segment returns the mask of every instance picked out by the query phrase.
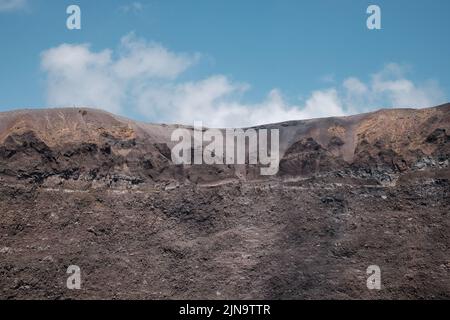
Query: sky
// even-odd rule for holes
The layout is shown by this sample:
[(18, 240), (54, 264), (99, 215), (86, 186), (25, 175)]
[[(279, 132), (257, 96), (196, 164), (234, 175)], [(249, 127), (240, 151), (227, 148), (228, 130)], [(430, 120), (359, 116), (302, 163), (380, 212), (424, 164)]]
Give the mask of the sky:
[[(371, 1), (359, 0), (140, 0), (0, 0), (0, 111), (28, 108), (88, 106), (102, 109), (137, 120), (149, 122), (191, 124), (196, 120), (213, 127), (238, 127), (310, 118), (348, 115), (385, 108), (428, 107), (448, 102), (450, 94), (450, 18), (450, 0), (375, 0)], [(69, 5), (78, 5), (81, 11), (81, 30), (69, 30), (65, 24), (69, 16), (65, 11)], [(381, 30), (369, 30), (366, 23), (370, 15), (365, 11), (373, 3), (381, 9)]]

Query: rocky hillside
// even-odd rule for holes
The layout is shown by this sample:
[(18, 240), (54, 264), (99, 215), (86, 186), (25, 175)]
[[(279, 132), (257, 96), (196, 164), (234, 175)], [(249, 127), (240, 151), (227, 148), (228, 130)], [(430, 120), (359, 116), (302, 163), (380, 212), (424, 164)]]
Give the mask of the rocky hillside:
[[(154, 125), (135, 122), (101, 111), (89, 109), (50, 109), (46, 110), (29, 110), (0, 113), (0, 174), (5, 177), (51, 184), (76, 183), (83, 187), (90, 187), (94, 184), (114, 185), (128, 187), (145, 183), (152, 184), (174, 181), (185, 183), (201, 183), (227, 179), (252, 180), (262, 178), (249, 166), (243, 169), (239, 166), (174, 166), (171, 160), (171, 147), (170, 134), (180, 126), (168, 125)], [(332, 175), (375, 179), (378, 183), (390, 181), (393, 175), (426, 167), (448, 167), (450, 130), (450, 104), (435, 108), (416, 110), (405, 109), (380, 111), (356, 116), (298, 121), (269, 125), (264, 128), (280, 130), (281, 159), (279, 177), (302, 177), (316, 175)]]
[[(170, 134), (180, 126), (144, 124), (92, 109), (67, 109), (25, 110), (0, 113), (0, 299), (34, 298), (47, 299), (131, 298), (142, 299), (251, 299), (352, 298), (377, 299), (450, 298), (450, 181), (450, 104), (428, 109), (391, 109), (347, 117), (294, 121), (260, 127), (280, 129), (281, 167), (276, 176), (261, 177), (254, 166), (185, 166), (172, 164)], [(82, 273), (82, 289), (73, 291), (66, 288), (67, 269), (68, 265), (79, 265)], [(377, 264), (382, 270), (382, 290), (368, 291), (366, 268)]]

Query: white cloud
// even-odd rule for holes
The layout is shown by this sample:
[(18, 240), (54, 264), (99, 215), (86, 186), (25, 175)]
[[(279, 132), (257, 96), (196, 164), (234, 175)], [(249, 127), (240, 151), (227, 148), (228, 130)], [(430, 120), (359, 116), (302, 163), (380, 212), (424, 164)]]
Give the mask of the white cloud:
[(350, 95), (360, 95), (365, 94), (369, 91), (366, 85), (358, 79), (354, 77), (351, 77), (344, 80), (343, 85), (344, 87)]
[(160, 45), (155, 43), (149, 43), (137, 38), (132, 33), (122, 38), (121, 43), (120, 58), (114, 63), (114, 70), (118, 76), (127, 79), (142, 77), (169, 78), (175, 78), (189, 67), (198, 59), (198, 55), (192, 56), (181, 54), (176, 54), (169, 51)]
[(149, 43), (130, 34), (123, 38), (117, 51), (106, 50), (95, 52), (87, 45), (74, 45), (64, 44), (46, 51), (42, 55), (41, 65), (47, 76), (47, 100), (50, 105), (57, 106), (85, 105), (102, 108), (117, 113), (125, 114), (132, 113), (141, 115), (146, 121), (192, 124), (196, 119), (211, 127), (240, 127), (293, 120), (346, 115), (390, 106), (401, 107), (423, 107), (439, 104), (445, 100), (437, 82), (429, 81), (422, 84), (418, 84), (405, 77), (406, 69), (396, 64), (390, 64), (374, 75), (365, 83), (355, 77), (349, 77), (340, 85), (313, 91), (303, 103), (290, 103), (278, 89), (272, 89), (262, 101), (255, 103), (243, 103), (246, 90), (250, 88), (249, 84), (236, 82), (223, 75), (214, 75), (200, 80), (188, 81), (180, 79), (184, 72), (198, 61), (199, 56), (172, 52), (157, 43)]
[(118, 56), (114, 59), (112, 50), (104, 50), (98, 53), (92, 52), (88, 44), (76, 45), (64, 44), (46, 51), (42, 53), (41, 62), (41, 67), (47, 74), (47, 102), (51, 105), (88, 105), (98, 107), (117, 113), (122, 112), (122, 106), (128, 97), (127, 92), (130, 86), (136, 86), (135, 82), (174, 78), (195, 62), (196, 58), (188, 55), (171, 53), (163, 47), (155, 43), (146, 43), (130, 34), (122, 39)]
[(434, 106), (439, 104), (445, 102), (445, 95), (437, 82), (433, 80), (428, 80), (423, 83), (414, 83), (412, 80), (405, 78), (410, 68), (391, 63), (386, 65), (383, 69), (371, 76), (370, 82), (366, 84), (354, 77), (349, 78), (344, 81), (343, 86), (345, 93), (344, 103), (352, 112), (357, 111), (368, 111), (377, 108), (420, 108)]
[(136, 1), (133, 2), (123, 6), (119, 7), (120, 11), (121, 11), (125, 13), (132, 12), (136, 13), (141, 11), (144, 9), (144, 5), (140, 2)]
[(0, 12), (8, 11), (12, 11), (21, 9), (25, 8), (27, 4), (27, 0), (0, 0)]
[(382, 70), (372, 76), (372, 95), (385, 98), (393, 107), (427, 107), (435, 105), (444, 101), (444, 95), (437, 82), (432, 80), (429, 80), (422, 84), (415, 84), (410, 80), (405, 78), (405, 69), (398, 65), (391, 63)]
[[(237, 84), (231, 83), (225, 76), (217, 75), (200, 81), (175, 84), (166, 84), (159, 86), (151, 84), (134, 93), (138, 97), (137, 106), (141, 114), (147, 115), (152, 118), (157, 118), (169, 122), (176, 122), (191, 123), (196, 120), (201, 120), (210, 124), (214, 124), (218, 122), (223, 122), (223, 115), (222, 107), (226, 102), (229, 105), (240, 93), (244, 92), (248, 87), (244, 84)], [(211, 117), (210, 121), (205, 121), (205, 116)], [(232, 113), (234, 108), (229, 108), (229, 112)], [(219, 112), (222, 116), (218, 117)]]
[(72, 45), (64, 44), (58, 47), (45, 51), (42, 55), (41, 65), (43, 69), (47, 74), (47, 100), (49, 104), (69, 106), (74, 105), (90, 105), (109, 110), (113, 112), (120, 112), (121, 108), (121, 102), (124, 97), (123, 87), (121, 83), (114, 74), (111, 67), (112, 63), (111, 51), (105, 50), (98, 53), (91, 52), (88, 45)]
[(249, 87), (247, 84), (233, 83), (226, 77), (222, 75), (216, 75), (200, 81), (158, 86), (152, 85), (138, 89), (134, 96), (138, 98), (136, 105), (139, 112), (151, 119), (157, 119), (165, 122), (191, 124), (197, 120), (211, 127), (240, 127), (271, 123), (297, 119), (305, 119), (317, 117), (338, 116), (345, 115), (336, 90), (332, 89), (313, 92), (310, 98), (306, 101), (305, 106), (294, 106), (286, 102), (279, 90), (273, 89), (261, 103), (247, 104), (240, 102), (242, 96)]

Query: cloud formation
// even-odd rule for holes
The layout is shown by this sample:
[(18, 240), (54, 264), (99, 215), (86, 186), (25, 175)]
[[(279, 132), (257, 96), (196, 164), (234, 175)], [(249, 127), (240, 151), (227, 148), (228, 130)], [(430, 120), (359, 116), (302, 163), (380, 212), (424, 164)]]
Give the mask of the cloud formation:
[(364, 83), (356, 77), (349, 77), (343, 83), (344, 94), (343, 97), (343, 102), (351, 113), (369, 111), (375, 108), (421, 108), (434, 106), (444, 102), (446, 98), (437, 81), (432, 80), (428, 80), (423, 83), (418, 84), (407, 78), (408, 68), (394, 63), (388, 63), (382, 70), (370, 76), (370, 82)]
[(204, 79), (188, 81), (181, 79), (187, 70), (198, 62), (201, 55), (171, 52), (160, 44), (145, 41), (132, 34), (123, 37), (117, 50), (113, 51), (108, 49), (98, 52), (93, 52), (87, 44), (75, 45), (63, 44), (42, 53), (41, 65), (47, 76), (47, 102), (52, 106), (66, 106), (79, 105), (97, 107), (116, 113), (125, 114), (132, 113), (140, 115), (147, 121), (192, 124), (196, 119), (211, 127), (242, 127), (261, 124), (320, 117), (339, 116), (367, 111), (384, 107), (423, 107), (432, 106), (443, 102), (445, 97), (437, 82), (430, 80), (420, 85), (406, 78), (407, 69), (396, 64), (388, 64), (380, 71), (370, 76), (370, 80), (365, 83), (356, 77), (349, 77), (342, 82), (329, 84), (331, 87), (313, 91), (304, 102), (290, 103), (279, 89), (273, 88), (262, 101), (250, 104), (242, 102), (245, 94), (250, 88), (249, 84), (236, 82), (223, 75), (212, 75)]
[(124, 12), (125, 13), (133, 12), (134, 13), (140, 12), (144, 9), (144, 5), (141, 2), (135, 1), (125, 5), (119, 7), (120, 11)]
[(14, 11), (17, 10), (25, 8), (27, 4), (27, 0), (0, 0), (0, 12)]
[(78, 45), (64, 44), (46, 51), (41, 54), (41, 66), (47, 75), (47, 102), (51, 105), (61, 106), (86, 105), (97, 107), (116, 113), (122, 113), (127, 98), (134, 99), (132, 93), (143, 83), (174, 79), (196, 61), (197, 57), (183, 54), (174, 54), (157, 43), (147, 43), (136, 38), (132, 33), (122, 39), (117, 55), (113, 58), (113, 52), (108, 49), (98, 52), (93, 52), (87, 44)]

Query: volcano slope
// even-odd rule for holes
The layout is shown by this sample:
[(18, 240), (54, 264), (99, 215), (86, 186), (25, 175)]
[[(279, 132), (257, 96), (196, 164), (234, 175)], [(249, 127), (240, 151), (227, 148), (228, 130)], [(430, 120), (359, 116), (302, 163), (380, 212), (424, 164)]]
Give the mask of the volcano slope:
[[(0, 299), (418, 299), (450, 299), (450, 168), (450, 104), (428, 109), (392, 109), (348, 117), (295, 121), (264, 126), (280, 130), (281, 161), (279, 173), (272, 177), (260, 177), (252, 166), (181, 166), (171, 163), (171, 132), (179, 126), (137, 123), (102, 111), (84, 108), (12, 111), (0, 114)], [(72, 264), (81, 268), (81, 290), (70, 290), (66, 288), (67, 269)], [(381, 290), (368, 290), (366, 269), (373, 264), (381, 268)]]

